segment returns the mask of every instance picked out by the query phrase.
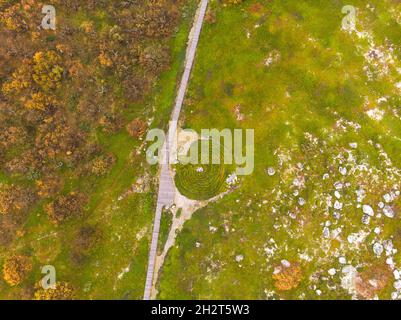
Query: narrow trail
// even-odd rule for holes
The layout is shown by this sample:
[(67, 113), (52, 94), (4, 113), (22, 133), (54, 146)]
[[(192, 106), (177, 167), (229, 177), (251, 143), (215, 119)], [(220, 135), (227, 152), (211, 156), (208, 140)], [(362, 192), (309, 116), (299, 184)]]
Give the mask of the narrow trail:
[(162, 210), (164, 206), (169, 206), (174, 203), (175, 189), (174, 183), (171, 176), (169, 168), (169, 162), (170, 146), (174, 138), (177, 129), (179, 117), (188, 84), (202, 27), (208, 3), (208, 0), (201, 0), (189, 38), (187, 50), (186, 54), (185, 67), (177, 94), (169, 125), (168, 136), (163, 147), (163, 152), (165, 160), (162, 162), (159, 179), (159, 185), (158, 196), (153, 228), (151, 244), (149, 253), (148, 264), (144, 294), (144, 300), (149, 300), (151, 296), (155, 270), (155, 263), (157, 252), (157, 248)]

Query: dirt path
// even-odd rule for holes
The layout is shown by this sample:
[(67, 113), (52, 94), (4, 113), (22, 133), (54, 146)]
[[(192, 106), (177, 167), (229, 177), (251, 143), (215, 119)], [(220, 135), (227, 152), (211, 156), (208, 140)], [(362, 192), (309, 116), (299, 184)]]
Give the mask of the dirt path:
[(205, 15), (208, 3), (208, 0), (201, 0), (200, 4), (197, 11), (192, 29), (189, 36), (188, 45), (186, 54), (185, 69), (182, 77), (172, 113), (169, 129), (168, 138), (163, 148), (164, 157), (167, 161), (161, 167), (159, 181), (159, 186), (158, 197), (154, 221), (151, 245), (148, 260), (148, 266), (144, 294), (144, 300), (149, 300), (151, 297), (151, 293), (154, 281), (156, 255), (162, 209), (165, 206), (169, 206), (174, 203), (175, 187), (169, 169), (169, 147), (174, 138), (177, 129), (178, 121), (189, 79), (194, 60), (199, 38)]

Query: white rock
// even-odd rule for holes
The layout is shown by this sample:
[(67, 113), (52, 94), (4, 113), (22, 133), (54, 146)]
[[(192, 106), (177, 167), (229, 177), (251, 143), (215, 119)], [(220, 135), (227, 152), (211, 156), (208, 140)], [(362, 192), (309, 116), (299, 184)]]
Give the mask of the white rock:
[(383, 202), (379, 202), (378, 205), (378, 207), (382, 209), (384, 207), (384, 203)]
[(267, 171), (268, 175), (271, 176), (275, 175), (275, 169), (273, 167), (269, 167)]
[(354, 143), (349, 143), (349, 146), (354, 149), (356, 149), (358, 145), (356, 142), (352, 142)]
[(386, 203), (388, 203), (392, 201), (393, 200), (391, 195), (387, 193), (387, 195), (386, 193), (383, 197)]
[(348, 266), (343, 267), (342, 272), (344, 275), (341, 279), (341, 285), (342, 287), (350, 292), (354, 291), (355, 284), (355, 280), (357, 275), (357, 271), (356, 268), (351, 265), (346, 265)]
[(342, 268), (342, 273), (346, 274), (355, 272), (357, 271), (356, 268), (355, 269), (352, 265), (348, 265)]
[(393, 285), (396, 290), (400, 290), (401, 288), (401, 280), (396, 280), (398, 281), (395, 281)]
[(370, 221), (370, 216), (366, 214), (365, 213), (362, 217), (361, 221), (363, 224), (368, 225)]
[(350, 234), (347, 238), (347, 240), (350, 244), (354, 243), (357, 238), (358, 237), (354, 234)]
[(281, 273), (282, 269), (281, 267), (275, 267), (274, 272), (273, 270), (273, 274), (277, 274)]
[(290, 262), (284, 259), (282, 261), (281, 259), (281, 264), (285, 267), (287, 268), (291, 266)]
[(365, 194), (365, 190), (360, 188), (361, 189), (356, 190), (357, 197), (358, 196), (364, 196)]
[(381, 230), (379, 227), (375, 227), (374, 229), (374, 233), (376, 234), (380, 234)]
[(392, 240), (384, 240), (383, 242), (383, 246), (386, 251), (387, 255), (391, 254), (394, 247)]
[(237, 180), (238, 179), (236, 174), (234, 173), (233, 173), (229, 175), (226, 180), (226, 183), (230, 185), (235, 184)]
[(340, 218), (340, 213), (336, 211), (333, 213), (333, 215), (334, 219), (339, 220)]
[(384, 248), (383, 248), (382, 244), (381, 244), (377, 242), (373, 245), (373, 250), (376, 255), (379, 256), (383, 253)]
[(329, 178), (329, 174), (325, 173), (322, 178), (324, 180), (328, 179)]
[(393, 273), (395, 279), (398, 280), (400, 279), (400, 274), (398, 270), (394, 270)]
[(241, 262), (244, 258), (243, 255), (237, 255), (235, 258), (235, 259), (237, 262)]
[(339, 257), (339, 263), (342, 264), (346, 264), (346, 262), (347, 262), (345, 257)]
[(319, 297), (322, 293), (321, 290), (317, 289), (316, 292), (316, 293)]
[(340, 202), (336, 200), (334, 204), (334, 208), (337, 210), (341, 210), (343, 208), (343, 204)]
[(330, 231), (328, 227), (324, 227), (323, 230), (323, 237), (325, 238), (329, 238), (330, 236)]
[(388, 257), (386, 260), (386, 264), (392, 267), (394, 266), (394, 262), (392, 257)]
[(397, 292), (392, 292), (391, 294), (391, 298), (392, 300), (396, 300), (398, 297), (398, 296)]
[(366, 114), (372, 119), (377, 121), (381, 121), (383, 119), (385, 112), (386, 111), (376, 108), (375, 108), (367, 111)]
[(347, 169), (344, 167), (339, 167), (339, 170), (340, 174), (345, 175), (347, 174)]
[(364, 213), (372, 217), (374, 216), (374, 211), (371, 206), (367, 205), (363, 205), (362, 207), (363, 213)]
[(343, 184), (340, 182), (335, 182), (334, 185), (335, 189), (338, 190), (342, 189), (343, 188)]
[(298, 200), (298, 204), (301, 206), (303, 206), (305, 203), (305, 201), (301, 196)]
[(390, 218), (394, 218), (394, 214), (395, 216), (393, 209), (388, 205), (387, 205), (383, 208), (383, 212), (386, 217)]
[(342, 228), (337, 228), (333, 230), (331, 234), (332, 234), (332, 238), (334, 238), (334, 239), (338, 237), (341, 233), (342, 232)]
[(334, 193), (335, 197), (338, 199), (342, 198), (341, 197), (340, 193), (336, 190)]
[(333, 268), (332, 268), (328, 270), (329, 275), (334, 276), (336, 274), (336, 270)]

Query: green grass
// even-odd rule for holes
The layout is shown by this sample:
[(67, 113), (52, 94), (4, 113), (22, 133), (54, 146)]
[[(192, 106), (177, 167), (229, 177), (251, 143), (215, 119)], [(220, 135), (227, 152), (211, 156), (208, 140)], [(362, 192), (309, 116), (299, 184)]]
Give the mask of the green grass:
[(159, 236), (158, 241), (158, 254), (161, 254), (164, 248), (166, 242), (168, 238), (169, 232), (172, 225), (173, 215), (169, 210), (163, 210), (162, 215), (160, 226)]
[[(198, 131), (203, 128), (250, 128), (255, 130), (255, 169), (252, 175), (240, 177), (240, 188), (222, 199), (196, 212), (180, 233), (163, 266), (159, 287), (159, 299), (264, 299), (269, 298), (298, 299), (350, 299), (350, 295), (341, 285), (341, 267), (337, 257), (343, 256), (361, 272), (373, 261), (385, 266), (385, 257), (376, 258), (372, 251), (371, 242), (392, 238), (399, 246), (400, 200), (396, 200), (397, 217), (393, 219), (374, 216), (368, 226), (361, 223), (362, 209), (358, 207), (355, 190), (363, 187), (367, 193), (362, 203), (371, 204), (378, 213), (377, 202), (398, 183), (400, 177), (389, 172), (380, 155), (382, 149), (392, 161), (391, 171), (400, 165), (400, 123), (393, 113), (399, 103), (394, 85), (400, 78), (395, 69), (400, 66), (399, 26), (389, 12), (398, 5), (392, 1), (372, 1), (376, 11), (371, 12), (362, 0), (353, 3), (358, 9), (357, 30), (370, 32), (377, 46), (384, 45), (388, 38), (394, 49), (395, 64), (387, 76), (369, 81), (364, 70), (365, 62), (364, 54), (369, 48), (368, 41), (341, 31), (341, 8), (348, 3), (341, 1), (279, 1), (261, 2), (250, 0), (240, 5), (224, 7), (216, 3), (210, 3), (216, 15), (216, 23), (206, 23), (203, 29), (182, 117), (185, 127)], [(299, 287), (290, 291), (277, 291), (271, 275), (282, 259), (301, 264), (303, 278)], [(344, 204), (339, 222), (333, 218), (334, 208), (326, 206), (326, 198), (330, 195), (334, 204), (335, 182), (344, 183), (340, 201)], [(369, 229), (367, 239), (356, 250), (347, 241), (347, 235)], [(322, 238), (323, 226), (328, 220), (331, 224), (330, 229), (342, 228), (337, 240)], [(376, 105), (386, 113), (381, 122), (370, 119), (365, 112)], [(350, 151), (357, 164), (367, 163), (373, 172), (349, 172), (353, 166)], [(380, 298), (389, 298), (393, 280), (389, 279), (383, 290), (377, 293)], [(267, 67), (263, 65), (270, 52), (279, 52), (279, 58)], [(181, 181), (193, 181), (198, 178), (192, 173), (186, 178), (175, 179), (179, 189)], [(239, 106), (244, 119), (236, 121), (235, 106)], [(266, 174), (267, 167), (275, 167), (276, 173), (273, 177)], [(378, 105), (377, 99), (386, 95), (389, 102)], [(258, 2), (263, 8), (257, 13), (250, 9)], [(345, 177), (339, 173), (341, 165), (349, 169)], [(372, 231), (375, 225), (384, 230), (379, 236)], [(335, 276), (327, 275), (330, 268), (338, 270)], [(187, 193), (190, 198), (196, 187), (190, 186)], [(359, 146), (354, 150), (348, 145), (355, 141)], [(238, 255), (244, 255), (240, 264), (234, 259)], [(393, 259), (399, 263), (401, 257), (398, 252)], [(272, 256), (265, 253), (272, 248), (276, 248)], [(294, 181), (302, 181), (302, 187), (295, 186)], [(360, 129), (351, 128), (356, 123), (361, 125)], [(369, 100), (369, 107), (364, 106), (365, 98)], [(304, 199), (305, 205), (299, 205), (300, 198)], [(311, 259), (301, 259), (303, 253)], [(323, 292), (319, 297), (316, 288)], [(322, 178), (327, 172), (330, 178)]]

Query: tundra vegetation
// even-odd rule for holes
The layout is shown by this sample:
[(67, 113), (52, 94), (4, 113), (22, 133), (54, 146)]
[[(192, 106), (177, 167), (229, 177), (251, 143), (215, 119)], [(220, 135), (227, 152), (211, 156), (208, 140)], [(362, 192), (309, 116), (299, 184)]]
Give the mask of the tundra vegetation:
[[(401, 299), (401, 62), (401, 3), (396, 0), (353, 0), (357, 15), (355, 27), (342, 28), (343, 9), (349, 2), (338, 0), (210, 0), (180, 121), (180, 126), (200, 132), (202, 128), (255, 129), (255, 166), (252, 175), (236, 177), (234, 166), (212, 165), (175, 165), (175, 181), (179, 191), (193, 202), (180, 199), (182, 207), (164, 211), (158, 250), (166, 243), (172, 246), (162, 264), (157, 283), (157, 297), (163, 299)], [(57, 9), (57, 29), (40, 30), (42, 1), (28, 0), (0, 0), (0, 262), (2, 273), (0, 281), (0, 299), (99, 299), (122, 298), (137, 299), (142, 297), (157, 189), (155, 184), (156, 168), (146, 164), (144, 134), (151, 128), (166, 129), (185, 55), (185, 46), (197, 2), (190, 0), (151, 0), (129, 1), (89, 0), (47, 1)], [(52, 289), (44, 290), (39, 284), (43, 265), (55, 265), (58, 280)], [(188, 202), (205, 205), (193, 214), (188, 211)], [(209, 199), (220, 193), (214, 201), (195, 201)]]
[[(352, 299), (401, 299), (401, 196), (401, 62), (401, 5), (399, 1), (387, 0), (351, 1), (246, 1), (211, 1), (197, 52), (197, 57), (183, 109), (183, 127), (197, 131), (203, 128), (255, 128), (255, 170), (251, 175), (238, 177), (236, 187), (222, 198), (195, 212), (184, 225), (164, 262), (157, 289), (159, 298), (180, 299)], [(356, 24), (354, 29), (342, 29), (342, 8), (350, 3), (356, 8)]]
[[(195, 1), (157, 0), (123, 1), (95, 0), (86, 1), (76, 0), (66, 1), (0, 0), (0, 265), (3, 269), (0, 284), (0, 299), (74, 299), (142, 298), (145, 279), (147, 256), (155, 202), (154, 181), (149, 179), (152, 168), (146, 162), (143, 136), (148, 126), (163, 127), (167, 123), (176, 83), (184, 57), (186, 42), (196, 6)], [(46, 4), (56, 8), (56, 30), (41, 30), (42, 8)], [(57, 281), (54, 289), (44, 290), (39, 284), (44, 275), (40, 271), (43, 265), (54, 265)], [(147, 187), (130, 192), (138, 180)]]

